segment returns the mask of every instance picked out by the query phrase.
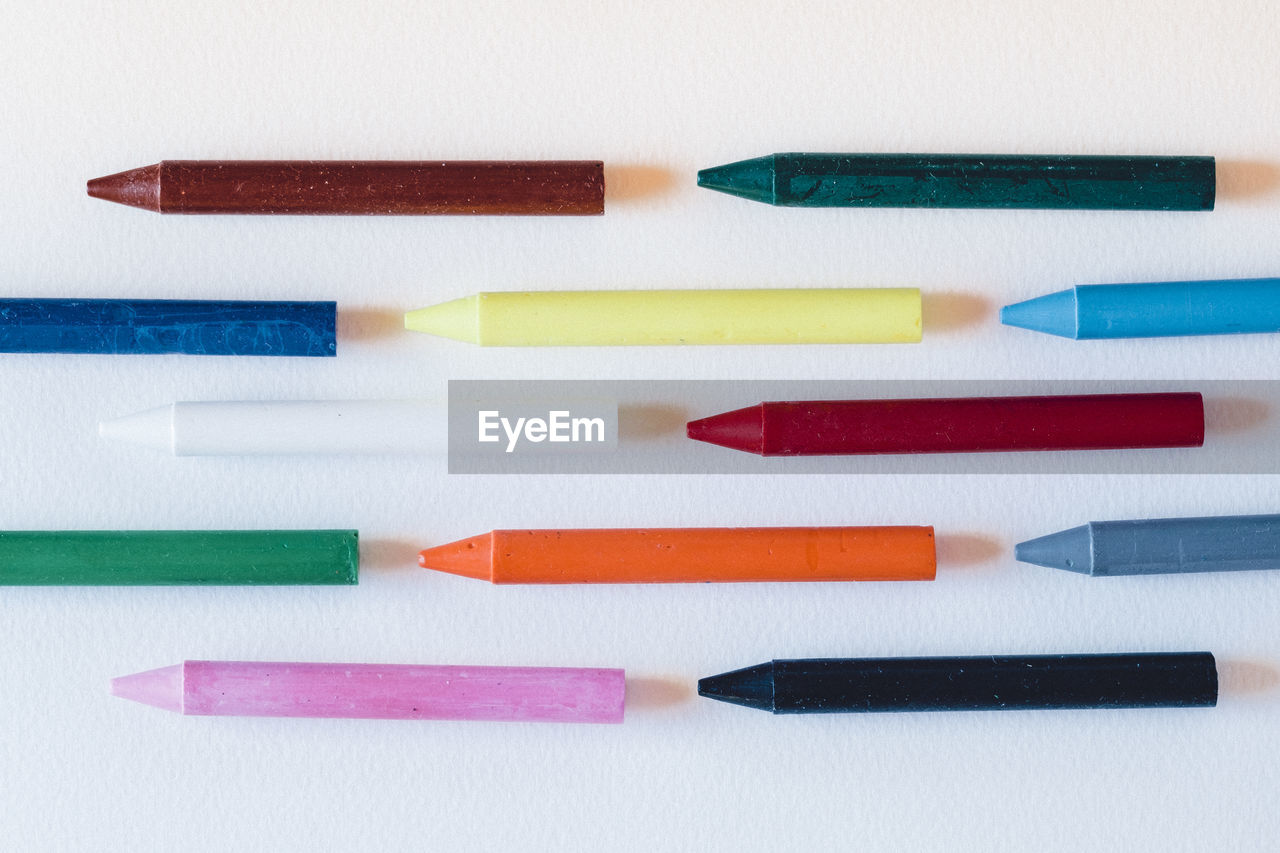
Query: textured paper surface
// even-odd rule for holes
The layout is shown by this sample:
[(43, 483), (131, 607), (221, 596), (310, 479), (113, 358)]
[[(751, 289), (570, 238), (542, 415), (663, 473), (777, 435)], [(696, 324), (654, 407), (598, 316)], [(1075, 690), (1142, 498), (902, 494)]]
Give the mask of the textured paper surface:
[[(1280, 379), (1278, 336), (1076, 343), (998, 326), (995, 307), (1077, 283), (1280, 275), (1280, 64), (1270, 3), (961, 3), (233, 2), (9, 3), (0, 15), (1, 287), (6, 295), (338, 299), (341, 313), (338, 359), (318, 361), (4, 356), (0, 361), (0, 515), (6, 528), (358, 526), (364, 543), (364, 582), (355, 589), (6, 589), (1, 596), (0, 847), (25, 851), (254, 850), (1270, 850), (1280, 827), (1271, 780), (1280, 746), (1280, 573), (1091, 580), (1012, 563), (1012, 542), (1091, 519), (1280, 511), (1273, 476), (452, 477), (425, 460), (180, 460), (98, 442), (96, 421), (178, 400), (443, 396), (445, 378), (714, 379)], [(1211, 649), (1226, 663), (1218, 710), (777, 718), (692, 697), (695, 678), (778, 656), (1071, 652)], [(935, 584), (503, 589), (417, 570), (415, 550), (495, 527), (935, 523), (942, 565)], [(400, 311), (484, 290), (560, 288), (864, 286), (919, 286), (927, 292), (925, 342), (914, 346), (489, 351), (398, 331)], [(186, 658), (620, 666), (635, 680), (625, 726), (587, 727), (183, 718), (108, 697), (108, 678)], [(85, 179), (168, 158), (602, 158), (609, 166), (608, 214), (592, 219), (162, 217), (86, 198)], [(1220, 157), (1220, 202), (1211, 214), (773, 209), (695, 188), (697, 168), (784, 150), (1210, 154)]]

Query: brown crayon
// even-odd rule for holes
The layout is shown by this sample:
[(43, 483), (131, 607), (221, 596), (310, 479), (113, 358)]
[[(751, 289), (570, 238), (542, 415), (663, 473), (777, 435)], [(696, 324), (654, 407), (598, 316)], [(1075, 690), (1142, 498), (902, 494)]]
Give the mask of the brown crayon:
[(170, 160), (88, 181), (89, 196), (161, 213), (188, 214), (433, 215), (591, 215), (604, 213), (603, 163), (597, 161), (209, 161)]

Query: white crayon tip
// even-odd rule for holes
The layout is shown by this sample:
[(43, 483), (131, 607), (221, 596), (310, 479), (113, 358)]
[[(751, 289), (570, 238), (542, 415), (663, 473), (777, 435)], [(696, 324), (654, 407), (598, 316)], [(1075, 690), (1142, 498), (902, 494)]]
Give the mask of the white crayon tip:
[(171, 405), (152, 409), (99, 423), (99, 434), (102, 438), (114, 441), (146, 446), (172, 453), (174, 448), (173, 408)]

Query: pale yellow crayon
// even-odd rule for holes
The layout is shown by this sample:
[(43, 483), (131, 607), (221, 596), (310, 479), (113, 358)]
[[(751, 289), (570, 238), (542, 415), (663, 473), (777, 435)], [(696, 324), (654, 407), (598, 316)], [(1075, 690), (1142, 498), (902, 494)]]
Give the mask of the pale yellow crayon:
[(922, 307), (918, 288), (846, 289), (798, 289), (504, 292), (482, 293), (405, 313), (406, 329), (488, 346), (577, 346), (886, 343), (912, 343), (921, 341)]

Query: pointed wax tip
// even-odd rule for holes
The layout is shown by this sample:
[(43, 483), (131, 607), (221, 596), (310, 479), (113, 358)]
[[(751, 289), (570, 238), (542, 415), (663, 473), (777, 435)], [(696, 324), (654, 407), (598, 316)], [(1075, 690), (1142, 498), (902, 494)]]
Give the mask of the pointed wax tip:
[(460, 576), (483, 580), (493, 580), (492, 541), (492, 534), (482, 534), (421, 551), (418, 556), (418, 562), (421, 567)]
[(173, 406), (164, 406), (105, 421), (99, 422), (99, 434), (102, 439), (145, 446), (172, 453), (174, 446), (173, 415)]
[(86, 191), (92, 197), (114, 202), (125, 205), (160, 212), (160, 165), (156, 164), (89, 180)]
[(407, 312), (404, 319), (406, 329), (413, 331), (470, 343), (481, 344), (479, 317), (479, 297), (473, 296), (453, 300), (425, 308)]
[(764, 451), (763, 442), (763, 409), (757, 405), (688, 422), (686, 428), (687, 438), (741, 451), (762, 455)]
[(1007, 325), (1072, 339), (1078, 338), (1077, 298), (1074, 289), (1068, 289), (1006, 306), (1001, 309), (1001, 323)]
[(748, 707), (773, 711), (774, 704), (773, 663), (767, 663), (699, 679), (697, 687), (699, 696)]
[(111, 693), (115, 696), (144, 704), (179, 713), (183, 712), (183, 666), (180, 664), (114, 678), (111, 683)]
[(747, 199), (772, 204), (776, 201), (774, 157), (763, 157), (700, 170), (697, 179), (698, 186)]
[(1015, 559), (1021, 562), (1089, 575), (1093, 574), (1092, 531), (1088, 524), (1029, 540), (1015, 545)]

